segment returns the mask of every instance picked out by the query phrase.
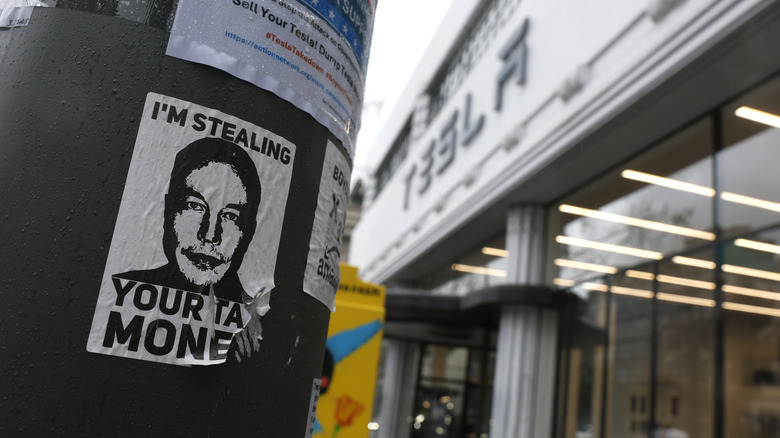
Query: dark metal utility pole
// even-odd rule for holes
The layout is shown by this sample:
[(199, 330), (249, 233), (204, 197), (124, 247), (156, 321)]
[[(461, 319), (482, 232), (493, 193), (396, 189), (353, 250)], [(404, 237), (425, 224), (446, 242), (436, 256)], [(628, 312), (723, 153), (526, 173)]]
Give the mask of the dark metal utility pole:
[[(322, 206), (324, 175), (334, 175), (329, 148), (338, 152), (348, 179), (352, 159), (343, 139), (289, 100), (215, 67), (165, 55), (177, 2), (172, 0), (88, 1), (45, 1), (34, 9), (28, 26), (0, 29), (0, 281), (4, 308), (0, 313), (0, 436), (143, 436), (186, 437), (243, 436), (292, 438), (309, 436), (312, 404), (316, 400), (330, 312), (328, 301), (311, 293), (308, 282), (313, 236), (328, 241), (330, 230), (318, 228), (318, 210), (338, 206)], [(245, 223), (253, 192), (235, 164), (210, 161), (212, 168), (229, 169), (220, 179), (206, 179), (212, 186), (240, 176), (239, 198), (219, 211), (213, 201), (193, 232), (202, 243), (185, 247), (182, 226), (199, 198), (211, 196), (199, 188), (195, 173), (208, 167), (192, 163), (188, 174), (172, 174), (173, 155), (160, 153), (198, 135), (227, 143), (253, 159), (261, 183), (252, 227)], [(215, 330), (210, 314), (244, 306), (232, 315), (236, 338)], [(230, 275), (241, 279), (243, 298), (221, 297), (220, 281)], [(229, 241), (232, 225), (239, 250), (219, 253), (217, 240)], [(184, 298), (175, 316), (163, 316), (159, 308), (179, 306), (174, 291)], [(285, 66), (306, 63), (303, 56), (287, 53)], [(205, 255), (203, 235), (211, 235), (212, 254)], [(220, 336), (227, 336), (229, 348), (214, 350)], [(308, 61), (324, 64), (315, 50), (309, 49)], [(175, 202), (175, 191), (185, 189), (193, 193)], [(252, 288), (250, 279), (257, 272), (262, 287)], [(170, 110), (175, 103), (187, 104), (188, 112)], [(140, 197), (150, 208), (131, 210)], [(153, 276), (171, 265), (170, 276)], [(208, 358), (225, 363), (199, 365)], [(153, 159), (138, 161), (147, 150)], [(337, 251), (328, 254), (338, 267)], [(200, 281), (196, 274), (215, 275)], [(262, 7), (278, 3), (258, 1)], [(217, 268), (223, 262), (227, 274)]]

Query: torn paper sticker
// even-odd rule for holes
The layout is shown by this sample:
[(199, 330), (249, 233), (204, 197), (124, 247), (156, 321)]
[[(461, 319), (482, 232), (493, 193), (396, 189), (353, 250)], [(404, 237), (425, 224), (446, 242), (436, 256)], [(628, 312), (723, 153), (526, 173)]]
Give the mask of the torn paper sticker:
[(319, 300), (333, 311), (335, 307), (335, 294), (338, 288), (340, 278), (339, 263), (341, 255), (342, 240), (349, 198), (351, 168), (346, 158), (333, 143), (328, 141), (321, 179), (317, 205), (310, 243), (306, 269), (304, 279), (304, 291)]
[(6, 28), (26, 26), (29, 24), (31, 16), (35, 6), (43, 7), (47, 7), (47, 5), (38, 1), (22, 0), (0, 0), (0, 28)]

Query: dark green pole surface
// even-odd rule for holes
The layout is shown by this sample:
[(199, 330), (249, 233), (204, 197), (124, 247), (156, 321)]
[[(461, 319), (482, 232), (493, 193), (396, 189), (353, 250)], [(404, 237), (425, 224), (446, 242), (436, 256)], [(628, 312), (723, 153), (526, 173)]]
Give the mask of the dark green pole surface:
[[(243, 436), (296, 438), (305, 436), (313, 380), (320, 375), (329, 315), (326, 307), (301, 291), (326, 141), (339, 142), (311, 117), (274, 95), (214, 68), (164, 56), (168, 32), (149, 25), (90, 12), (55, 8), (35, 8), (29, 27), (0, 30), (0, 248), (0, 265), (3, 306), (0, 317), (0, 436), (132, 436), (188, 437)], [(277, 261), (270, 311), (262, 320), (264, 338), (257, 353), (239, 362), (232, 348), (225, 365), (184, 367), (88, 353), (86, 344), (145, 99), (149, 91), (175, 97), (227, 113), (279, 134), (298, 146)]]

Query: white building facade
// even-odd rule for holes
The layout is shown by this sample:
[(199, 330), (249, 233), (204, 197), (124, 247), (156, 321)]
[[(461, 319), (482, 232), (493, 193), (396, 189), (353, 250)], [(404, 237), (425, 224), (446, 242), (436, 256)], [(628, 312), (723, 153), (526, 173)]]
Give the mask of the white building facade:
[(458, 0), (448, 14), (373, 148), (373, 180), (368, 182), (361, 218), (351, 237), (350, 259), (365, 280), (388, 284), (388, 323), (378, 420), (380, 437), (639, 437), (643, 436), (780, 437), (780, 177), (774, 167), (780, 156), (780, 55), (780, 3), (766, 0), (592, 0)]

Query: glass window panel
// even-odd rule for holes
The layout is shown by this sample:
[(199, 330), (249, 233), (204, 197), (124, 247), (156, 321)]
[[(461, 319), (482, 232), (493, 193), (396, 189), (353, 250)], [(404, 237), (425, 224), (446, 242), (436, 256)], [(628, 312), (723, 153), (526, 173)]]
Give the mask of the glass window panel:
[(418, 384), (412, 426), (412, 437), (424, 437), (435, 436), (454, 437), (459, 436), (464, 409), (464, 403), (468, 362), (468, 349), (464, 347), (452, 347), (437, 345), (428, 345), (423, 349), (419, 383)]
[(724, 272), (725, 346), (725, 428), (727, 437), (780, 437), (780, 268), (780, 255), (771, 251), (772, 248), (745, 242), (777, 242), (780, 237), (780, 230), (774, 229), (746, 236), (724, 246)]
[(780, 263), (780, 254), (768, 251), (774, 249), (774, 244), (766, 248), (767, 242), (773, 242), (780, 237), (780, 229), (775, 229), (741, 238), (723, 246), (724, 268), (724, 287), (725, 301), (729, 303), (777, 308), (780, 301), (780, 275), (778, 267)]
[[(551, 252), (555, 284), (576, 291), (591, 307), (611, 289), (611, 307), (607, 345), (607, 382), (596, 382), (599, 343), (590, 351), (575, 342), (564, 352), (559, 375), (562, 382), (559, 425), (562, 436), (600, 436), (598, 394), (601, 386), (606, 394), (606, 437), (674, 436), (711, 437), (725, 427), (725, 437), (780, 437), (780, 215), (780, 193), (776, 189), (780, 176), (770, 167), (780, 156), (780, 128), (780, 117), (763, 123), (736, 115), (737, 108), (749, 107), (780, 116), (780, 77), (735, 100), (722, 109), (722, 149), (715, 164), (711, 158), (712, 124), (708, 118), (674, 135), (630, 163), (594, 181), (556, 206), (550, 214), (553, 243)], [(716, 339), (716, 275), (723, 283), (723, 338)], [(714, 416), (714, 390), (722, 387), (725, 392), (725, 409), (721, 424)], [(652, 341), (656, 341), (655, 387), (651, 389)], [(722, 341), (725, 363), (715, 364), (715, 344)], [(656, 296), (656, 339), (652, 330), (652, 296)], [(714, 242), (716, 228), (732, 241)], [(724, 381), (714, 381), (716, 368), (723, 365)], [(718, 168), (718, 192), (714, 191), (712, 170)], [(714, 226), (712, 206), (717, 203), (719, 224)], [(655, 412), (656, 432), (652, 431), (651, 411)], [(716, 250), (723, 270), (716, 270)], [(626, 176), (625, 169), (642, 172)]]
[(468, 350), (464, 347), (453, 348), (445, 346), (436, 346), (430, 345), (426, 347), (421, 370), (421, 377), (437, 380), (453, 380), (462, 381), (466, 379), (468, 362), (467, 364)]
[[(612, 293), (608, 362), (610, 377), (607, 382), (608, 408), (606, 437), (625, 438), (646, 437), (649, 429), (650, 414), (649, 403), (650, 399), (651, 331), (651, 313), (650, 298), (625, 294)], [(615, 278), (614, 287), (622, 287), (627, 289), (617, 289), (624, 292), (636, 285), (638, 280), (621, 276)]]
[(488, 287), (507, 283), (507, 264), (508, 254), (506, 250), (506, 235), (502, 233), (464, 254), (456, 258), (446, 265), (434, 271), (419, 281), (417, 287), (431, 290), (435, 293), (446, 295), (464, 295)]
[(484, 433), (489, 433), (490, 425), (489, 419), (491, 410), (492, 392), (492, 373), (495, 366), (495, 351), (493, 347), (482, 349), (471, 349), (469, 357), (469, 376), (466, 391), (466, 397), (464, 411), (464, 420), (463, 437), (477, 437)]
[(615, 273), (618, 269), (660, 259), (663, 255), (674, 253), (713, 241), (712, 206), (712, 165), (710, 153), (712, 149), (711, 124), (708, 118), (675, 135), (632, 162), (610, 173), (560, 204), (553, 213), (553, 223), (560, 224), (554, 236), (555, 265), (558, 278), (578, 282), (608, 273)]
[(769, 316), (743, 311), (727, 310), (725, 314), (725, 420), (726, 437), (754, 438), (775, 437), (780, 436), (780, 355), (780, 321), (777, 316)]
[(657, 297), (661, 303), (680, 303), (703, 307), (712, 308), (716, 305), (714, 295), (716, 287), (714, 275), (715, 268), (714, 253), (712, 248), (698, 252), (677, 256), (661, 263), (657, 277)]
[(559, 370), (561, 383), (568, 385), (561, 387), (562, 392), (558, 408), (559, 416), (559, 429), (563, 430), (563, 436), (567, 438), (576, 438), (588, 436), (600, 437), (604, 378), (604, 346), (606, 317), (606, 293), (593, 291), (588, 293), (585, 302), (586, 308), (585, 313), (581, 318), (569, 321), (566, 329), (570, 335), (569, 343), (563, 352)]
[(724, 149), (718, 155), (719, 173), (722, 229), (727, 235), (734, 235), (777, 223), (780, 219), (780, 193), (777, 189), (780, 179), (776, 164), (780, 158), (780, 129), (745, 117), (754, 117), (749, 113), (739, 117), (736, 112), (741, 108), (756, 109), (766, 113), (780, 115), (780, 78), (776, 78), (768, 83), (726, 105), (722, 111), (723, 123)]
[[(655, 413), (659, 436), (712, 437), (714, 432), (714, 306), (715, 270), (676, 263), (662, 263), (659, 270), (658, 291), (668, 295), (658, 295), (656, 405)], [(712, 263), (713, 257), (712, 251), (690, 257)]]

